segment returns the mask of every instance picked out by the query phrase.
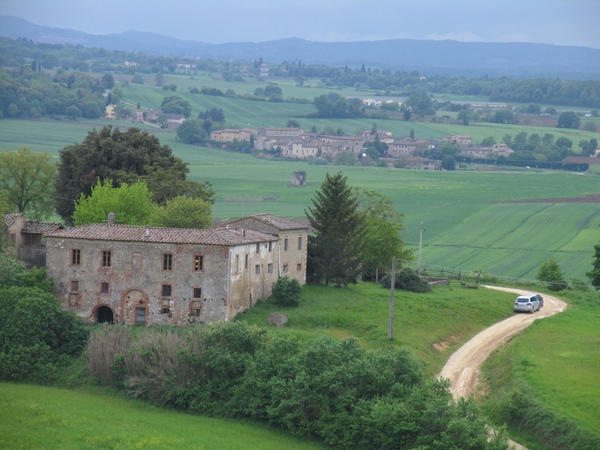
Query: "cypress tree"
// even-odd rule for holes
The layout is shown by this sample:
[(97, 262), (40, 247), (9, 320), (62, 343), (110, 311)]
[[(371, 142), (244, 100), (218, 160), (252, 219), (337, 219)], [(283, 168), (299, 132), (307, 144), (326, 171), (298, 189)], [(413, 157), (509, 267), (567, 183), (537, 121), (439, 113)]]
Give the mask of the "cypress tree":
[(592, 264), (593, 269), (589, 272), (585, 274), (590, 279), (591, 283), (596, 289), (600, 289), (600, 243), (599, 245), (594, 246), (595, 252), (594, 258)]
[(364, 216), (359, 210), (359, 202), (356, 195), (347, 183), (347, 178), (340, 172), (334, 175), (327, 174), (320, 190), (316, 191), (316, 198), (312, 198), (313, 208), (309, 207), (305, 212), (314, 230), (314, 236), (309, 237), (307, 274), (309, 281), (317, 283), (323, 282), (327, 285), (332, 283), (338, 286), (344, 286), (350, 283), (356, 283), (360, 270), (361, 263), (360, 258), (366, 229)]

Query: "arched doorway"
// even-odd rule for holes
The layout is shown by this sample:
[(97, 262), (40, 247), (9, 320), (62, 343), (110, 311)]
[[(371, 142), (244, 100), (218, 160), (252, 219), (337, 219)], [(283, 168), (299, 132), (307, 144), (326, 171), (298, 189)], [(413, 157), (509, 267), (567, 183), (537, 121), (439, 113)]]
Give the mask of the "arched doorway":
[(112, 324), (114, 321), (114, 315), (112, 309), (107, 306), (101, 306), (97, 309), (96, 314), (97, 322), (100, 323), (107, 323)]

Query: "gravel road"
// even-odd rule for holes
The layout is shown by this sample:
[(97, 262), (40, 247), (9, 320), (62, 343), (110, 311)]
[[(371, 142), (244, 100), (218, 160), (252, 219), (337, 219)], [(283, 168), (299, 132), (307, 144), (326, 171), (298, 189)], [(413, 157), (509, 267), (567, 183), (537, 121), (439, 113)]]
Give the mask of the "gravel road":
[[(449, 359), (440, 372), (439, 377), (448, 378), (451, 382), (450, 390), (455, 398), (466, 397), (477, 391), (481, 366), (491, 352), (505, 342), (514, 334), (529, 326), (535, 320), (551, 316), (566, 310), (567, 304), (555, 297), (544, 294), (544, 306), (538, 311), (532, 314), (524, 313), (516, 313), (512, 316), (482, 331), (456, 351)], [(491, 286), (482, 286), (486, 288), (511, 292), (518, 295), (527, 295), (535, 292), (524, 290)], [(513, 441), (509, 441), (509, 446), (518, 450), (526, 448)], [(512, 304), (506, 306), (512, 308)]]
[[(451, 356), (440, 372), (439, 377), (451, 379), (451, 392), (457, 400), (460, 396), (467, 397), (476, 391), (478, 385), (481, 365), (493, 350), (498, 347), (514, 334), (529, 326), (535, 320), (551, 316), (564, 311), (567, 307), (566, 303), (554, 297), (544, 294), (544, 306), (538, 311), (532, 314), (524, 313), (516, 313), (512, 316), (482, 331), (461, 347)], [(514, 293), (518, 295), (526, 295), (534, 292), (524, 290), (491, 286), (483, 286), (486, 288), (500, 290)], [(513, 308), (510, 303), (507, 308)]]

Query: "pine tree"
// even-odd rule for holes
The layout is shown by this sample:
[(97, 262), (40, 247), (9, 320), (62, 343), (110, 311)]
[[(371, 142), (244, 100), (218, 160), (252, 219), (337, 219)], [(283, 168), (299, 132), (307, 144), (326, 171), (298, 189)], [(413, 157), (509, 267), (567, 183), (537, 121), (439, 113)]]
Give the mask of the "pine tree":
[(352, 189), (347, 183), (347, 178), (339, 172), (332, 176), (328, 172), (320, 190), (316, 191), (316, 198), (312, 198), (313, 208), (309, 207), (306, 213), (315, 234), (309, 240), (309, 252), (308, 271), (309, 281), (317, 283), (324, 282), (327, 286), (331, 283), (341, 286), (357, 282), (361, 264), (360, 258), (366, 229), (364, 216), (359, 210), (359, 201)]

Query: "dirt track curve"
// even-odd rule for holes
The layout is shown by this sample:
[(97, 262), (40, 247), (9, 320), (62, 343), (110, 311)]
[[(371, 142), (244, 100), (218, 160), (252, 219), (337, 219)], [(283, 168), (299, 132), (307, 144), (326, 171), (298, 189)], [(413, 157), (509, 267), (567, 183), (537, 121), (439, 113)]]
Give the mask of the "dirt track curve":
[[(482, 331), (457, 350), (449, 359), (440, 372), (439, 377), (448, 378), (451, 382), (450, 390), (455, 399), (468, 396), (477, 390), (481, 366), (493, 350), (505, 342), (513, 335), (532, 324), (534, 320), (552, 316), (565, 310), (567, 306), (565, 302), (548, 295), (544, 295), (544, 306), (538, 311), (532, 314), (522, 313), (516, 314)], [(518, 295), (526, 295), (534, 292), (523, 290), (491, 286), (483, 287), (514, 293)], [(509, 446), (519, 450), (526, 448), (509, 439)]]
[[(475, 336), (456, 351), (449, 359), (440, 372), (439, 377), (448, 378), (451, 382), (450, 390), (456, 399), (460, 397), (467, 397), (476, 391), (478, 384), (481, 365), (494, 349), (498, 347), (513, 335), (530, 325), (535, 320), (551, 316), (566, 310), (567, 304), (557, 298), (544, 294), (544, 306), (538, 311), (532, 314), (524, 313), (518, 313), (484, 330)], [(514, 293), (518, 295), (526, 295), (534, 292), (524, 290), (491, 286), (483, 287)]]

